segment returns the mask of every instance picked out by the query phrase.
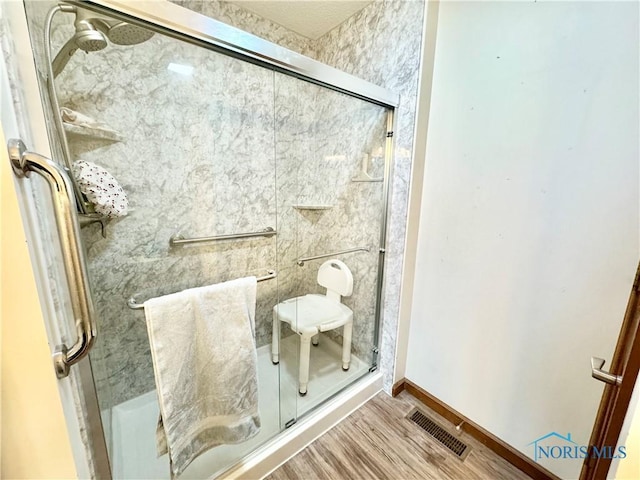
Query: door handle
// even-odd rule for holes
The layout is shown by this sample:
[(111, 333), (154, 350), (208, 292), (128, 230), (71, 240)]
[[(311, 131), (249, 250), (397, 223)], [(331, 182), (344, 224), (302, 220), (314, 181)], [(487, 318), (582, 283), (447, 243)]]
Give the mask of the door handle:
[(622, 382), (622, 376), (614, 374), (601, 370), (605, 363), (604, 359), (596, 357), (591, 357), (591, 365), (592, 377), (603, 382), (613, 385), (619, 386)]
[(35, 172), (46, 180), (50, 187), (52, 195), (52, 201), (69, 289), (77, 336), (75, 343), (69, 348), (64, 344), (57, 347), (53, 355), (53, 361), (57, 377), (64, 378), (69, 374), (69, 367), (85, 357), (94, 343), (97, 333), (96, 322), (86, 266), (80, 238), (80, 227), (78, 222), (75, 197), (71, 180), (62, 166), (46, 157), (27, 151), (23, 142), (12, 138), (8, 143), (9, 156), (14, 173), (19, 177), (27, 177), (30, 172)]

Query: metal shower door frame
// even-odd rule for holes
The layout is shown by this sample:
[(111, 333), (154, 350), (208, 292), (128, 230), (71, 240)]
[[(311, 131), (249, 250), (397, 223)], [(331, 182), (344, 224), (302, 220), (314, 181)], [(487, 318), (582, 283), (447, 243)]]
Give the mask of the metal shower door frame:
[[(170, 37), (242, 60), (387, 108), (387, 136), (385, 150), (385, 169), (383, 187), (383, 206), (379, 249), (372, 370), (376, 369), (379, 350), (384, 278), (384, 263), (391, 191), (390, 181), (393, 168), (393, 130), (395, 122), (395, 110), (399, 104), (399, 96), (383, 88), (253, 35), (167, 1), (148, 1), (128, 2), (113, 0), (70, 0), (65, 3), (101, 13), (157, 32)], [(89, 402), (95, 407), (86, 411), (89, 430), (89, 447), (94, 471), (98, 476), (110, 477), (110, 469), (102, 425), (97, 403), (96, 391), (90, 364), (85, 361), (77, 365), (80, 376), (79, 392), (83, 397), (96, 401)]]
[(115, 0), (67, 0), (66, 3), (95, 11), (132, 24), (147, 28), (162, 34), (230, 56), (356, 97), (369, 102), (392, 109), (398, 108), (400, 99), (399, 95), (386, 89), (244, 31), (167, 1), (138, 1), (134, 2)]
[(399, 95), (384, 88), (229, 25), (206, 16), (169, 2), (147, 1), (132, 2), (117, 0), (66, 0), (69, 4), (92, 10), (144, 28), (251, 63), (384, 107), (388, 109), (383, 188), (383, 208), (381, 221), (373, 346), (372, 371), (377, 368), (380, 347), (384, 280), (384, 269), (391, 194), (391, 177), (393, 172), (394, 130), (396, 123), (396, 111), (400, 102)]

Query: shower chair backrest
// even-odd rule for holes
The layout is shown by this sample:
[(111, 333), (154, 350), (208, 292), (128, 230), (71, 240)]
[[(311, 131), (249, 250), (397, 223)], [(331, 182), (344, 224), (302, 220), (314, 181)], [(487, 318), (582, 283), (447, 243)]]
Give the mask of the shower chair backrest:
[(317, 283), (327, 289), (326, 296), (334, 301), (341, 302), (341, 296), (350, 296), (353, 291), (353, 277), (351, 272), (347, 266), (341, 260), (333, 259), (325, 262), (319, 267), (317, 278)]

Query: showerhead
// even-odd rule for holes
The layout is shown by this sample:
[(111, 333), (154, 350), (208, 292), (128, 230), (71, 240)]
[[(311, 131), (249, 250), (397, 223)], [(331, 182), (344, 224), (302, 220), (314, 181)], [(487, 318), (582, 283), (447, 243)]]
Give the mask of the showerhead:
[(96, 30), (85, 30), (81, 31), (77, 31), (70, 41), (74, 42), (76, 47), (86, 52), (95, 52), (104, 49), (107, 45), (107, 41), (104, 35), (100, 32)]
[(155, 34), (148, 30), (125, 22), (117, 21), (107, 21), (109, 28), (105, 33), (111, 42), (118, 45), (133, 45), (141, 43), (151, 38)]
[(119, 45), (132, 45), (144, 42), (152, 37), (154, 33), (146, 29), (115, 19), (77, 7), (75, 25), (77, 30), (88, 25), (101, 31), (113, 43)]
[(72, 38), (68, 40), (58, 53), (52, 63), (54, 77), (58, 75), (64, 68), (78, 48), (86, 52), (93, 52), (105, 49), (108, 43), (107, 38), (116, 45), (132, 45), (141, 43), (151, 38), (155, 33), (137, 26), (77, 7), (71, 7), (76, 16), (74, 26), (76, 31)]

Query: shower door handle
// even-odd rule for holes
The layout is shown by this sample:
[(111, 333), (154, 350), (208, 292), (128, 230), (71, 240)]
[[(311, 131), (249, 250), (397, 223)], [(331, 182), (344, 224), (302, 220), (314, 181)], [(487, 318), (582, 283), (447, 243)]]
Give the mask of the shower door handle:
[(94, 343), (97, 334), (94, 311), (83, 250), (81, 244), (76, 202), (71, 181), (65, 169), (57, 163), (41, 155), (27, 151), (23, 141), (11, 138), (8, 143), (9, 158), (15, 175), (19, 177), (28, 177), (31, 171), (45, 178), (51, 190), (53, 206), (69, 290), (77, 335), (75, 343), (69, 348), (65, 345), (57, 346), (52, 356), (57, 378), (65, 378), (69, 373), (69, 368), (86, 356)]
[(596, 357), (591, 357), (592, 377), (603, 382), (614, 385), (619, 386), (622, 382), (622, 376), (614, 374), (601, 370), (605, 363), (604, 359)]

